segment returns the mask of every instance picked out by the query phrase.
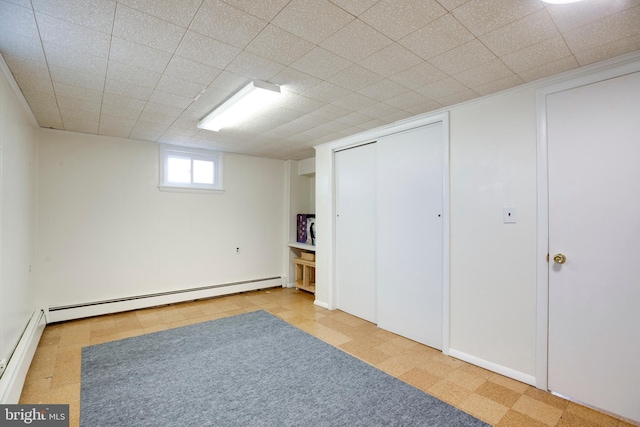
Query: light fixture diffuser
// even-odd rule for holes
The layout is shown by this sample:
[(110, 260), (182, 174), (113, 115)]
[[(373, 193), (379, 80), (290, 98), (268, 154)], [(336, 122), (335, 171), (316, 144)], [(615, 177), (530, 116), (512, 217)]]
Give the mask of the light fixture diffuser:
[(216, 131), (226, 127), (232, 126), (246, 120), (267, 106), (277, 98), (280, 93), (280, 86), (258, 80), (254, 80), (231, 97), (198, 122), (198, 128)]

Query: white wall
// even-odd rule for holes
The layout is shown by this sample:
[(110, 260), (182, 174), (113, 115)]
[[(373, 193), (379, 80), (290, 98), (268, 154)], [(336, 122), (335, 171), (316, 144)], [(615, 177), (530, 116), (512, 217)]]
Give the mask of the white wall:
[[(35, 234), (36, 190), (35, 174), (37, 133), (35, 122), (25, 109), (16, 95), (4, 73), (0, 70), (0, 137), (1, 163), (0, 216), (1, 220), (0, 237), (1, 241), (0, 270), (0, 359), (7, 358), (15, 346), (35, 309), (35, 294), (30, 266), (33, 261)], [(0, 68), (7, 68), (0, 56)]]
[(283, 252), (277, 249), (284, 245), (284, 185), (285, 161), (230, 154), (224, 156), (224, 194), (205, 194), (162, 192), (158, 190), (158, 146), (154, 143), (41, 129), (39, 136), (38, 177), (38, 214), (37, 287), (42, 304), (47, 307), (83, 303), (278, 276), (283, 275)]
[[(529, 89), (510, 93), (450, 109), (450, 213), (451, 217), (450, 280), (450, 349), (532, 376), (535, 374), (536, 277), (536, 116), (535, 89)], [(503, 207), (506, 203), (516, 205), (517, 224), (503, 224)]]

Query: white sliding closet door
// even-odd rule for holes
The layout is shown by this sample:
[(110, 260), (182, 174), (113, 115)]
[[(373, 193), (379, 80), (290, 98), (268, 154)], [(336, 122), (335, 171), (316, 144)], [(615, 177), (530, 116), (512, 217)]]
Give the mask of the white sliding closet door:
[(388, 136), (377, 141), (377, 318), (379, 327), (438, 349), (442, 349), (443, 259), (443, 177), (445, 154), (444, 125), (441, 122)]
[(335, 152), (336, 206), (336, 308), (372, 322), (376, 322), (375, 257), (375, 235), (376, 231), (375, 218), (375, 185), (376, 177), (375, 168), (376, 144), (373, 143), (341, 151)]

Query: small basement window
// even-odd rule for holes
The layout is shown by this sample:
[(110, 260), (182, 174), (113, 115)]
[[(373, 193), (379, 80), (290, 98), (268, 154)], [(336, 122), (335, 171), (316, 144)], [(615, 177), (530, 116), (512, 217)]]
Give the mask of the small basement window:
[(218, 192), (223, 191), (223, 153), (214, 151), (184, 147), (160, 146), (160, 189), (171, 191), (205, 191)]

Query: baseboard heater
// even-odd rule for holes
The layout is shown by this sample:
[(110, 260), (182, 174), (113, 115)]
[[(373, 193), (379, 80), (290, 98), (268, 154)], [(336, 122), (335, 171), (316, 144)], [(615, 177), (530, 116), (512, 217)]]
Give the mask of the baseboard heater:
[(7, 365), (0, 377), (0, 404), (17, 404), (19, 400), (26, 376), (40, 339), (45, 328), (46, 323), (43, 309), (38, 309), (32, 315), (19, 340), (17, 345), (8, 360)]
[(49, 307), (46, 314), (48, 323), (57, 322), (137, 309), (214, 297), (255, 290), (282, 286), (282, 277), (273, 277), (234, 282), (187, 289), (163, 292), (76, 304)]

